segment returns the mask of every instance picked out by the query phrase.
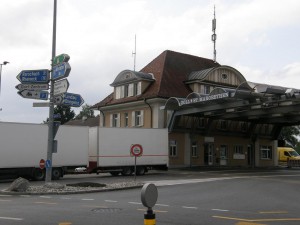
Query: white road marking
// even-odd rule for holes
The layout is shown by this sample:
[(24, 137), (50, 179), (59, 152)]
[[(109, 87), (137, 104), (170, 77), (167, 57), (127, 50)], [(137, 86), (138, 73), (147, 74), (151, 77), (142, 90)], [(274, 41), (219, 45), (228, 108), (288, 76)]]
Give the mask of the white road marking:
[(111, 200), (105, 200), (105, 202), (117, 203), (119, 201)]
[(85, 198), (87, 199), (80, 199), (83, 201), (94, 201), (96, 199), (89, 199)]
[(210, 209), (214, 211), (228, 212), (230, 210), (218, 209)]
[(182, 208), (189, 209), (199, 209), (196, 207), (192, 207), (186, 206), (182, 206)]
[(65, 200), (69, 200), (73, 198), (67, 197), (61, 197), (61, 199)]
[(49, 199), (53, 197), (49, 196), (40, 196), (40, 198), (44, 198)]
[(20, 221), (24, 219), (23, 218), (19, 218), (7, 217), (0, 217), (0, 219), (7, 220), (16, 220)]
[(137, 202), (127, 202), (130, 204), (134, 204), (141, 205), (143, 203)]
[(184, 184), (197, 183), (208, 182), (217, 181), (233, 179), (240, 178), (242, 177), (222, 177), (220, 178), (211, 178), (193, 179), (189, 179), (175, 180), (171, 180), (153, 181), (149, 181), (147, 182), (152, 183), (156, 185), (157, 186), (162, 186), (177, 185)]
[(13, 195), (0, 195), (0, 197), (11, 197)]
[(163, 204), (155, 204), (155, 206), (158, 206), (169, 207), (169, 205)]

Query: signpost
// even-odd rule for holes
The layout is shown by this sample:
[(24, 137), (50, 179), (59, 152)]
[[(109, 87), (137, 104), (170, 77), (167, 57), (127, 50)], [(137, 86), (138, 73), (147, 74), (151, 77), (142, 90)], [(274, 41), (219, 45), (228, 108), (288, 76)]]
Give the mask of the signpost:
[(53, 67), (52, 75), (52, 79), (54, 80), (58, 80), (63, 78), (68, 77), (69, 74), (71, 70), (71, 68), (69, 64), (70, 63), (64, 62), (63, 63), (56, 65)]
[(67, 91), (69, 87), (69, 83), (67, 79), (64, 79), (60, 80), (54, 83), (54, 94), (55, 96), (66, 92)]
[(136, 180), (137, 167), (136, 169), (137, 156), (138, 157), (140, 157), (143, 153), (143, 149), (141, 145), (139, 144), (135, 144), (131, 146), (130, 151), (131, 155), (135, 157), (135, 169), (134, 176), (134, 180)]
[(29, 84), (21, 84), (23, 83), (19, 84), (16, 86), (14, 87), (17, 89), (21, 91), (24, 90), (32, 90), (36, 91), (43, 90), (48, 90), (49, 88), (49, 84), (37, 84), (33, 83)]
[(27, 90), (23, 90), (18, 92), (19, 95), (25, 98), (33, 99), (48, 100), (48, 95), (50, 94), (46, 91), (37, 91)]
[(17, 76), (17, 78), (22, 84), (27, 83), (48, 83), (50, 78), (50, 75), (49, 70), (45, 69), (41, 70), (24, 70), (20, 72)]
[[(22, 83), (15, 87), (19, 90), (18, 94), (25, 98), (44, 100), (49, 100), (49, 102), (44, 103), (33, 103), (33, 107), (42, 107), (49, 106), (48, 136), (47, 155), (47, 161), (41, 161), (39, 166), (47, 167), (45, 181), (46, 183), (51, 182), (52, 172), (52, 153), (57, 151), (57, 143), (54, 139), (60, 123), (55, 123), (54, 118), (54, 104), (58, 105), (61, 104), (73, 107), (80, 107), (84, 102), (83, 98), (79, 94), (67, 93), (69, 85), (67, 79), (61, 80), (62, 79), (68, 77), (71, 70), (71, 68), (68, 62), (70, 56), (66, 54), (63, 54), (56, 56), (56, 30), (57, 0), (54, 0), (53, 30), (52, 43), (52, 59), (51, 70), (43, 69), (44, 70), (23, 70), (17, 75), (17, 79)], [(50, 77), (50, 70), (52, 72)], [(50, 89), (49, 91), (42, 91)]]

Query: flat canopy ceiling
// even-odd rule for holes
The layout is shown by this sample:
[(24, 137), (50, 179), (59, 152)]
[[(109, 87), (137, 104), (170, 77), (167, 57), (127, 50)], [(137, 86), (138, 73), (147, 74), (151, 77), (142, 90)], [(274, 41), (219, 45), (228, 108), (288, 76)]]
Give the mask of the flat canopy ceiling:
[(195, 93), (191, 93), (185, 98), (177, 98), (173, 97), (169, 98), (163, 108), (166, 110), (174, 110), (172, 120), (174, 120), (176, 116), (194, 116), (215, 119), (244, 121), (248, 122), (279, 125), (283, 126), (300, 125), (300, 90), (289, 88), (249, 82), (245, 82), (235, 89), (227, 88), (215, 88), (210, 94), (206, 95)]

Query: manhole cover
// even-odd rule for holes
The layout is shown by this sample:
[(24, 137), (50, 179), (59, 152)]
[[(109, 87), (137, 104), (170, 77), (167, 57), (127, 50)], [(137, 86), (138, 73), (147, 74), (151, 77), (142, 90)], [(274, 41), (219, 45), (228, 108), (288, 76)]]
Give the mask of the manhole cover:
[(123, 209), (117, 208), (95, 208), (91, 210), (92, 212), (103, 213), (112, 213), (121, 211)]

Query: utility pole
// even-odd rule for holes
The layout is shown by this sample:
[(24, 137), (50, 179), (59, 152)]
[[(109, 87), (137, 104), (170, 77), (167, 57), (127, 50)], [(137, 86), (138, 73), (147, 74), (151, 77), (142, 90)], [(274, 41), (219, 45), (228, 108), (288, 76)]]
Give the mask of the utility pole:
[(51, 163), (50, 164), (46, 169), (46, 173), (45, 182), (47, 183), (51, 182), (52, 176), (52, 157), (54, 142), (54, 120), (53, 116), (54, 112), (54, 81), (52, 77), (53, 73), (53, 60), (56, 54), (56, 27), (57, 7), (57, 0), (54, 0), (54, 5), (53, 24), (53, 28), (52, 49), (51, 67), (50, 86), (50, 93), (49, 112), (48, 133), (48, 138), (47, 157), (47, 161)]

